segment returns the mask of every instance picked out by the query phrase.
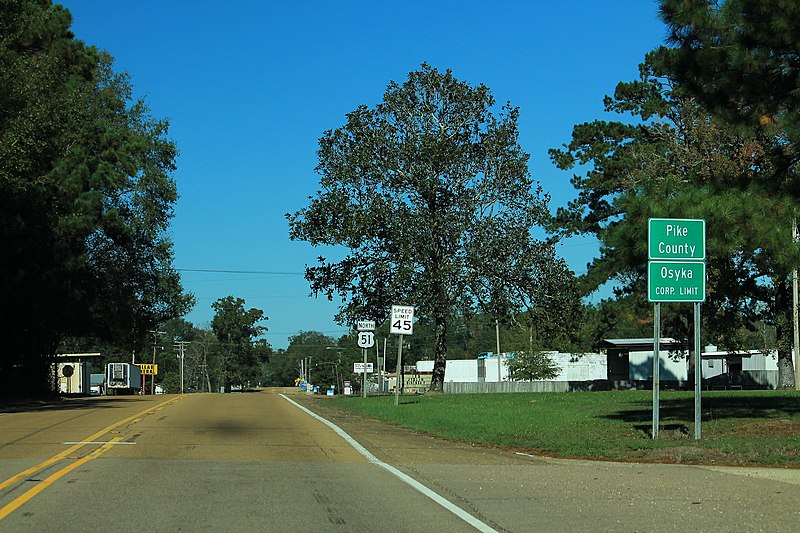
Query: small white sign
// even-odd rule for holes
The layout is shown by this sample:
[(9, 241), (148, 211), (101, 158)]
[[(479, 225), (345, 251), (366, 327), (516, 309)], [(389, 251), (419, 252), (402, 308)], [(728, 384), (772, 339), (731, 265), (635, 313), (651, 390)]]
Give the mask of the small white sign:
[[(353, 373), (360, 374), (364, 372), (364, 363), (362, 362), (355, 362), (354, 364)], [(366, 367), (367, 369), (367, 373), (373, 373), (373, 363), (367, 363)]]
[(356, 327), (357, 331), (374, 331), (376, 326), (375, 321), (371, 320), (359, 320)]
[(390, 334), (411, 335), (413, 331), (414, 306), (407, 306), (393, 305), (391, 308)]
[(375, 344), (374, 333), (371, 331), (359, 331), (357, 339), (357, 343), (358, 347), (366, 349), (367, 348), (372, 348)]

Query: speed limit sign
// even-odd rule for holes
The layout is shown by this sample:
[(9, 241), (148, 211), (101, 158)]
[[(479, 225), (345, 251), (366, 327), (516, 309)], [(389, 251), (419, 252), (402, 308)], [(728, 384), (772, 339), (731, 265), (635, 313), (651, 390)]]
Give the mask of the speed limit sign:
[(374, 333), (371, 331), (362, 331), (358, 332), (357, 341), (358, 347), (363, 348), (370, 348), (374, 346), (375, 342), (374, 337)]
[(411, 335), (413, 332), (414, 307), (410, 306), (393, 305), (391, 308), (390, 334)]

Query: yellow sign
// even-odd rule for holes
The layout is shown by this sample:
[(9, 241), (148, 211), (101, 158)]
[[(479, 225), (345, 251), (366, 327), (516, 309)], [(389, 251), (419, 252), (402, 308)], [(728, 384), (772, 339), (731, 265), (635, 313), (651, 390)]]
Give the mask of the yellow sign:
[(432, 381), (432, 374), (404, 374), (404, 392), (414, 394), (419, 393), (423, 393), (429, 389)]
[(158, 375), (158, 364), (137, 364), (140, 368), (142, 375)]

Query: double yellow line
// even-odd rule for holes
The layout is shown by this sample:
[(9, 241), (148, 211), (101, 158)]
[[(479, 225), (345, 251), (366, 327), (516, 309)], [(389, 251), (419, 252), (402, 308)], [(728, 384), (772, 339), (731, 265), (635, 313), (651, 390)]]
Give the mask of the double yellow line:
[[(142, 411), (108, 426), (87, 437), (78, 443), (42, 462), (11, 477), (0, 483), (0, 491), (25, 478), (67, 457), (90, 442), (96, 441), (100, 437), (122, 425), (135, 420), (181, 399), (182, 395)], [(116, 443), (122, 441), (122, 437), (115, 437), (85, 456), (71, 463), (48, 477), (0, 509), (0, 521), (44, 490), (54, 482), (80, 466), (100, 456), (110, 449)]]

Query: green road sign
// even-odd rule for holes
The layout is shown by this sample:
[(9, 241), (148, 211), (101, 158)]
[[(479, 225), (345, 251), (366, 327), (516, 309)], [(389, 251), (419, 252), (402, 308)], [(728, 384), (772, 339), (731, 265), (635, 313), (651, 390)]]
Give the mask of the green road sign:
[(668, 219), (650, 218), (648, 232), (648, 252), (649, 260), (690, 260), (701, 261), (705, 260), (705, 219)]
[(705, 263), (700, 261), (649, 261), (648, 266), (648, 301), (653, 302), (705, 302)]

